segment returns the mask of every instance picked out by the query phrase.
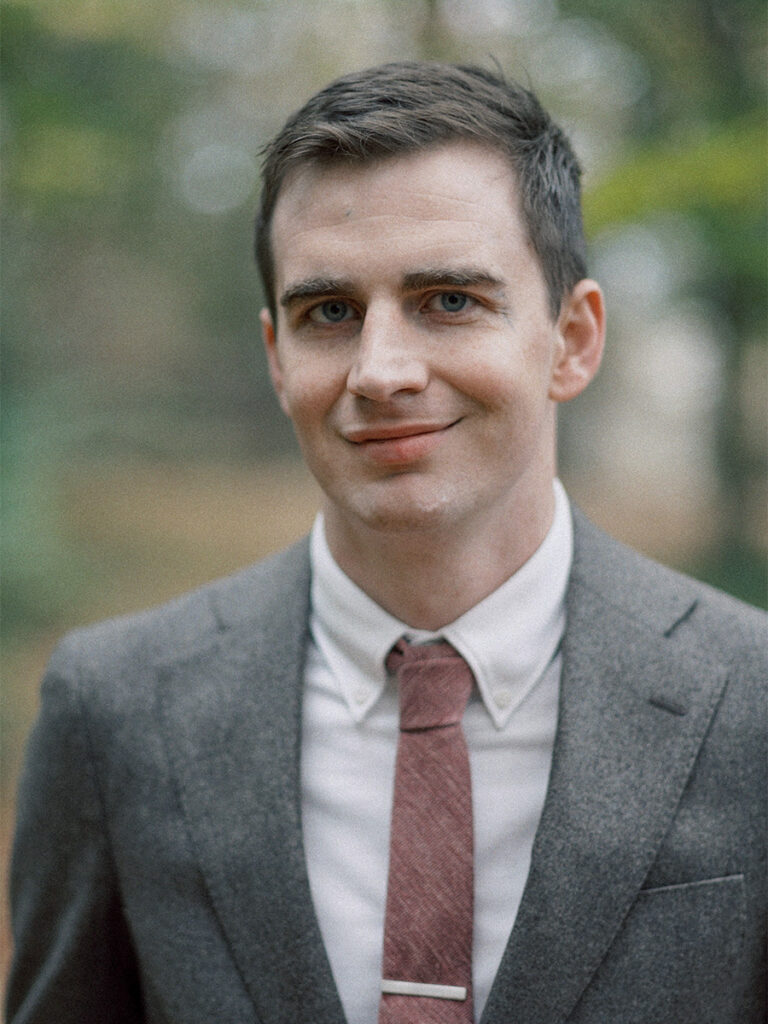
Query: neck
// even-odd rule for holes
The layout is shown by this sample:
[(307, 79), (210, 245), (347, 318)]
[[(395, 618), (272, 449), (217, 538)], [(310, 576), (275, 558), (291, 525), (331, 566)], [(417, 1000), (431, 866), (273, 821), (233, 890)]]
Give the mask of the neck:
[(392, 615), (414, 628), (436, 631), (454, 621), (500, 586), (534, 554), (546, 536), (554, 517), (554, 496), (550, 487), (535, 507), (529, 506), (519, 514), (506, 516), (501, 522), (480, 524), (475, 520), (468, 524), (390, 532), (384, 529), (373, 529), (359, 523), (352, 526), (327, 508), (325, 519), (326, 536), (331, 552), (340, 568), (377, 603)]

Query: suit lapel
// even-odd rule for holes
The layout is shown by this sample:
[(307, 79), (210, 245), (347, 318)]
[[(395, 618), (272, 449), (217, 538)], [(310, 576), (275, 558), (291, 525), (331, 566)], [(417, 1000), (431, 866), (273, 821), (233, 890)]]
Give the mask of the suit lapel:
[(674, 595), (668, 585), (657, 595), (655, 610), (649, 611), (640, 561), (580, 519), (576, 514), (576, 556), (568, 598), (568, 622), (564, 641), (560, 712), (548, 792), (534, 845), (530, 872), (517, 918), (482, 1019), (484, 1024), (555, 1024), (567, 1018), (610, 946), (653, 861), (673, 815), (724, 685), (726, 675), (720, 666), (701, 662), (696, 652), (675, 640), (674, 623), (687, 615), (694, 602), (681, 581)]
[(222, 632), (187, 661), (167, 666), (161, 673), (161, 714), (166, 745), (196, 854), (221, 926), (262, 1021), (310, 1020), (325, 1024), (343, 1024), (344, 1019), (312, 905), (301, 837), (299, 759), (301, 681), (307, 633), (309, 573), (306, 545), (302, 545), (270, 566), (256, 569), (248, 585), (221, 591), (218, 611)]
[[(567, 1018), (609, 947), (650, 867), (672, 817), (725, 682), (724, 671), (675, 639), (673, 624), (691, 611), (693, 598), (683, 588), (644, 593), (639, 563), (576, 516), (576, 552), (568, 603), (559, 722), (548, 792), (534, 846), (530, 872), (517, 919), (482, 1018), (484, 1024), (555, 1024)], [(161, 669), (160, 711), (168, 754), (201, 869), (232, 953), (263, 1022), (312, 1020), (314, 1024), (343, 1024), (344, 1019), (312, 904), (301, 837), (299, 763), (301, 681), (307, 629), (309, 574), (305, 545), (255, 573), (247, 585), (222, 591), (219, 616), (223, 630), (191, 656)]]

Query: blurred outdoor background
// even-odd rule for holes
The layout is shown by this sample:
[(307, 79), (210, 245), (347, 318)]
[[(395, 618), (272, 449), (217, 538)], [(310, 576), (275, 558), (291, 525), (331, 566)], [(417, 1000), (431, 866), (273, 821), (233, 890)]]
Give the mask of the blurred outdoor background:
[(585, 210), (593, 274), (605, 286), (609, 311), (609, 348), (599, 380), (562, 417), (561, 473), (574, 498), (601, 524), (638, 548), (758, 604), (766, 604), (766, 242), (765, 13), (761, 0), (203, 0), (27, 0), (2, 5), (2, 141), (4, 152), (2, 445), (3, 701), (0, 863), (5, 866), (18, 764), (36, 706), (39, 677), (56, 637), (71, 626), (145, 606), (247, 563), (299, 536), (311, 522), (318, 495), (300, 465), (289, 428), (270, 394), (256, 319), (262, 299), (250, 252), (260, 150), (288, 113), (339, 73), (389, 59), (432, 58), (493, 64), (532, 85), (573, 138), (585, 168)]

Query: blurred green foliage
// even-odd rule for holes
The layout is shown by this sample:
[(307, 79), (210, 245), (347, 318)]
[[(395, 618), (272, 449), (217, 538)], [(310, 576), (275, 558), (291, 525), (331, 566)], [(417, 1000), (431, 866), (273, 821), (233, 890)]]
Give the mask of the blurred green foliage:
[(136, 197), (153, 186), (153, 145), (183, 84), (175, 70), (126, 41), (65, 38), (39, 22), (29, 8), (6, 3), (2, 10), (0, 76), (4, 104), (2, 126), (5, 198), (3, 233), (3, 358), (1, 422), (3, 442), (2, 612), (4, 628), (45, 625), (80, 594), (89, 566), (82, 551), (68, 541), (62, 520), (59, 496), (62, 468), (90, 427), (93, 414), (81, 418), (82, 407), (72, 409), (72, 387), (81, 383), (88, 361), (75, 342), (51, 325), (47, 331), (35, 319), (35, 298), (46, 293), (46, 278), (54, 268), (51, 254), (60, 253), (58, 264), (76, 255), (83, 235), (125, 240), (128, 233), (140, 244), (144, 207)]
[[(171, 110), (188, 83), (181, 69), (175, 68), (128, 41), (108, 39), (79, 39), (59, 35), (36, 18), (31, 8), (7, 3), (3, 6), (0, 73), (4, 99), (3, 141), (6, 153), (5, 184), (8, 200), (22, 209), (26, 216), (58, 221), (79, 216), (109, 218), (115, 227), (129, 225), (143, 208), (135, 202), (138, 192), (150, 183), (154, 165), (153, 146)], [(87, 202), (97, 196), (110, 196), (111, 204)]]

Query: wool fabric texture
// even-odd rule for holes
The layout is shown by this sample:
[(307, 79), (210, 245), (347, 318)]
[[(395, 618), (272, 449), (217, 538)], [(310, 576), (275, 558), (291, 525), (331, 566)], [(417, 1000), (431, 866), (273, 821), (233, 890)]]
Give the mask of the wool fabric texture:
[(447, 641), (414, 646), (401, 639), (389, 654), (386, 667), (397, 674), (400, 704), (400, 727), (390, 841), (390, 854), (383, 956), (383, 979), (466, 989), (465, 999), (382, 993), (378, 1024), (470, 1024), (473, 1020), (472, 986), (473, 838), (470, 766), (461, 721), (474, 682), (469, 666)]

